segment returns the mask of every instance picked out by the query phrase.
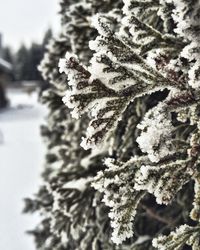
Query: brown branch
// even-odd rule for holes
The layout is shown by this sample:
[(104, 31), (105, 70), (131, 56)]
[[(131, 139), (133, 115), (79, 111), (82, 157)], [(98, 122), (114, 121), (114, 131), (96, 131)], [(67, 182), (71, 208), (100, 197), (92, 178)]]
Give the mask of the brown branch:
[(147, 214), (148, 215), (152, 218), (156, 219), (156, 220), (161, 222), (170, 226), (173, 226), (174, 224), (174, 222), (170, 219), (164, 218), (159, 215), (152, 209), (148, 207), (143, 204), (140, 204), (141, 208), (143, 208)]

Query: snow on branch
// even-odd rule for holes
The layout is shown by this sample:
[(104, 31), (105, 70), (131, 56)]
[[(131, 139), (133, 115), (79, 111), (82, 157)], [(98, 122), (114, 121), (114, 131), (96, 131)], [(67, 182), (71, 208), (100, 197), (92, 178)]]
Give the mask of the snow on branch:
[(150, 193), (154, 194), (155, 197), (158, 204), (167, 204), (171, 202), (174, 198), (177, 193), (182, 187), (185, 184), (189, 181), (194, 173), (194, 166), (191, 160), (185, 161), (187, 160), (177, 160), (177, 156), (173, 158), (177, 161), (172, 160), (168, 163), (160, 164), (154, 166), (148, 165), (142, 165), (140, 170), (136, 176), (135, 181), (136, 182), (135, 187), (136, 190), (146, 190)]
[(77, 58), (67, 52), (65, 59), (61, 59), (59, 64), (60, 72), (64, 72), (68, 75), (69, 83), (72, 89), (67, 91), (64, 100), (65, 104), (70, 108), (73, 109), (72, 113), (73, 117), (77, 118), (85, 112), (91, 112), (92, 117), (95, 117), (91, 121), (87, 131), (86, 139), (83, 140), (82, 146), (87, 149), (99, 144), (108, 138), (110, 133), (117, 124), (128, 104), (136, 98), (142, 95), (156, 91), (157, 91), (159, 85), (159, 89), (170, 88), (182, 88), (182, 86), (167, 78), (151, 67), (138, 55), (133, 50), (127, 46), (119, 39), (113, 35), (109, 28), (109, 25), (100, 22), (98, 15), (97, 19), (98, 25), (96, 27), (105, 31), (99, 31), (106, 36), (97, 37), (97, 38), (94, 42), (90, 43), (90, 47), (96, 51), (92, 59), (88, 70), (78, 62)]
[(111, 226), (113, 229), (112, 237), (112, 241), (117, 244), (121, 244), (125, 240), (133, 236), (133, 221), (136, 214), (136, 210), (139, 202), (144, 195), (144, 191), (136, 191), (134, 188), (133, 181), (138, 168), (135, 164), (137, 161), (135, 157), (129, 161), (125, 163), (120, 162), (116, 162), (112, 159), (106, 159), (105, 163), (108, 168), (103, 172), (99, 172), (95, 178), (93, 183), (93, 187), (103, 194), (103, 201), (106, 206), (110, 207), (109, 216), (111, 220)]
[(170, 233), (169, 236), (160, 236), (157, 238), (153, 240), (153, 246), (158, 249), (167, 250), (178, 250), (183, 248), (186, 244), (193, 247), (192, 248), (192, 249), (197, 250), (200, 248), (199, 235), (200, 226), (192, 227), (191, 227), (187, 225), (181, 225), (180, 227), (175, 230), (175, 231)]

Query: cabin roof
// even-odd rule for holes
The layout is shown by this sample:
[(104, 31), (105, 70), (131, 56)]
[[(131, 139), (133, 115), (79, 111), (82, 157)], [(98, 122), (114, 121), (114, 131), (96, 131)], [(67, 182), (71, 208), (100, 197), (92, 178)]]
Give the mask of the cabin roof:
[(6, 73), (10, 73), (12, 70), (12, 65), (8, 62), (1, 58), (0, 59), (0, 70)]

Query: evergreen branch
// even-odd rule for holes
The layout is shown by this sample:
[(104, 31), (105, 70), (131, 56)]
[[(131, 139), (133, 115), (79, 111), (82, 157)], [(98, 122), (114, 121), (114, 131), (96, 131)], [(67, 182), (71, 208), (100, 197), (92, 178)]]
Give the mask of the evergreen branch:
[(153, 246), (156, 248), (166, 250), (180, 250), (187, 244), (194, 247), (193, 248), (193, 249), (197, 249), (200, 247), (199, 243), (199, 234), (200, 228), (199, 226), (193, 227), (191, 227), (187, 225), (182, 225), (173, 232), (171, 232), (169, 236), (160, 236), (157, 238), (153, 240)]

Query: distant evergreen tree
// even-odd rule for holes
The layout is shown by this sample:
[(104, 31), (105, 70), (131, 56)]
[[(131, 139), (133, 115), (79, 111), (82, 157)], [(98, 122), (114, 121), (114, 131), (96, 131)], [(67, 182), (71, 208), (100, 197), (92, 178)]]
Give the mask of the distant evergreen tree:
[(4, 47), (3, 50), (3, 56), (2, 56), (4, 60), (5, 60), (10, 63), (13, 64), (14, 57), (13, 59), (14, 56), (12, 51), (10, 47), (6, 46), (8, 47)]
[(47, 44), (48, 44), (50, 40), (53, 36), (53, 33), (51, 28), (49, 28), (46, 32), (43, 39), (42, 44), (45, 51), (45, 48)]
[(32, 44), (28, 52), (29, 60), (29, 80), (42, 80), (41, 74), (39, 72), (38, 67), (37, 67), (40, 62), (42, 59), (44, 55), (44, 50), (43, 46), (40, 45), (42, 44), (33, 43)]
[(21, 81), (26, 80), (30, 80), (34, 81), (34, 80), (38, 81), (42, 81), (42, 79), (41, 75), (38, 70), (38, 66), (42, 59), (46, 50), (46, 46), (51, 38), (52, 36), (52, 30), (48, 29), (45, 34), (42, 42), (41, 43), (37, 43), (33, 42), (30, 47), (28, 47), (23, 44), (21, 46), (14, 57), (14, 62), (15, 76), (16, 80)]
[(31, 70), (30, 69), (30, 64), (29, 51), (25, 45), (23, 43), (17, 52), (14, 61), (14, 72), (16, 80), (20, 81), (23, 80), (29, 80), (29, 75)]
[(41, 129), (48, 148), (43, 176), (44, 184), (33, 199), (26, 199), (25, 212), (40, 211), (43, 219), (36, 229), (31, 232), (35, 237), (37, 248), (44, 250), (112, 250), (151, 250), (155, 249), (170, 250), (200, 249), (200, 119), (200, 0), (126, 0), (120, 1), (104, 0), (83, 0), (77, 1), (61, 0), (61, 12), (62, 33), (49, 43), (48, 50), (40, 66), (44, 78), (50, 82), (50, 88), (43, 93), (42, 101), (49, 107), (48, 123)]

